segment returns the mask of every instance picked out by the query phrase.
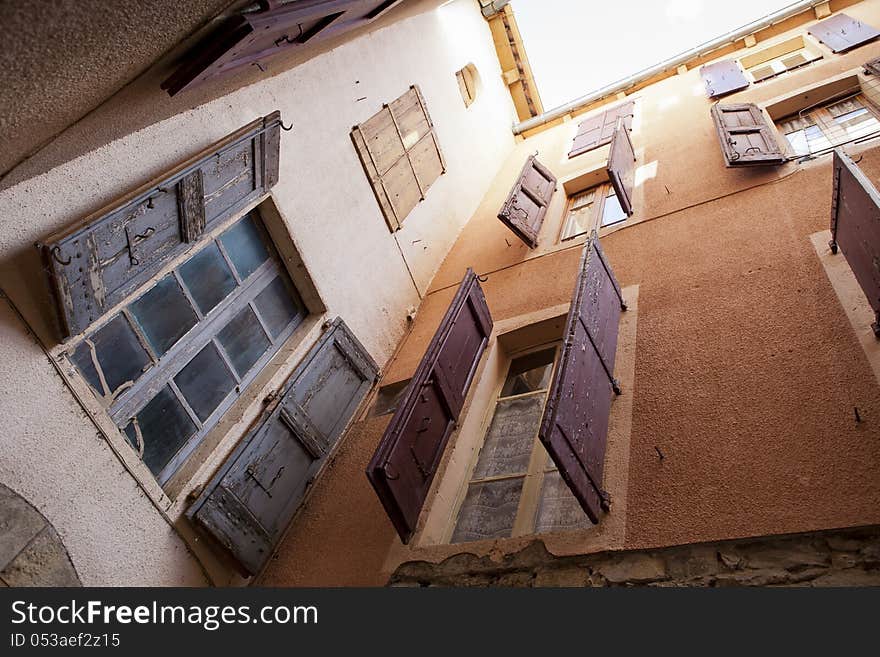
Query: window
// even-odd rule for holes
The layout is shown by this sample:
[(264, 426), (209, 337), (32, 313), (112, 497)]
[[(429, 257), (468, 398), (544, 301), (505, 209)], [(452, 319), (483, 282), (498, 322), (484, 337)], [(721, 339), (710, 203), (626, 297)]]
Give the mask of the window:
[(476, 99), (479, 88), (479, 75), (475, 66), (471, 62), (463, 68), (456, 72), (456, 78), (461, 95), (466, 107), (469, 107)]
[(352, 130), (351, 137), (389, 228), (393, 232), (399, 230), (404, 220), (420, 201), (424, 199), (429, 188), (446, 169), (430, 116), (418, 87), (412, 86), (408, 91)]
[(166, 482), (305, 317), (309, 313), (277, 255), (257, 212), (253, 210), (221, 233), (78, 343), (70, 358), (104, 404), (111, 417), (162, 485)]
[(741, 58), (740, 63), (754, 82), (760, 82), (811, 63), (823, 57), (817, 46), (808, 41), (802, 36), (798, 36)]
[(558, 344), (550, 344), (514, 356), (494, 406), (492, 418), (461, 504), (451, 541), (455, 543), (583, 527), (590, 525), (590, 521), (567, 486), (538, 438), (538, 431), (559, 351)]
[(880, 130), (877, 112), (861, 93), (845, 99), (810, 109), (803, 110), (796, 115), (783, 119), (776, 124), (785, 136), (791, 149), (799, 156), (818, 153), (829, 149), (834, 146), (876, 133)]
[(567, 213), (561, 237), (562, 241), (590, 233), (593, 229), (609, 226), (626, 220), (627, 216), (623, 209), (611, 184), (605, 183), (574, 194), (569, 197)]

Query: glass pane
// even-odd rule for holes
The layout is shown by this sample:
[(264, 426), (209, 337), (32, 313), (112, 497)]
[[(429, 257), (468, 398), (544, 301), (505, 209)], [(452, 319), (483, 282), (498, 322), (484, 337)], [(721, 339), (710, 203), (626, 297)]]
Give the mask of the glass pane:
[(270, 343), (251, 308), (247, 306), (236, 315), (218, 334), (218, 339), (239, 376), (243, 377), (269, 347)]
[(497, 481), (470, 484), (465, 498), (460, 509), (457, 524), (452, 537), (452, 542), (456, 543), (493, 538), (503, 538), (511, 535), (518, 508), (524, 477)]
[(162, 279), (150, 290), (130, 305), (130, 309), (158, 357), (162, 355), (173, 345), (191, 328), (197, 323), (198, 317), (173, 276), (169, 275)]
[(809, 152), (814, 153), (827, 148), (831, 148), (831, 143), (819, 127), (815, 125), (810, 125), (805, 130), (805, 135), (807, 140)]
[(216, 244), (213, 243), (192, 257), (180, 267), (179, 272), (181, 277), (199, 308), (204, 315), (217, 306), (236, 286), (235, 280)]
[(276, 277), (256, 298), (254, 303), (271, 334), (272, 338), (277, 338), (294, 319), (302, 320), (302, 303), (298, 297), (293, 297), (281, 277)]
[[(147, 353), (138, 340), (130, 325), (123, 315), (118, 315), (90, 336), (89, 340), (93, 342), (97, 359), (106, 381), (109, 393), (113, 393), (123, 384), (136, 381), (151, 362)], [(96, 392), (101, 395), (105, 394), (92, 358), (90, 346), (84, 341), (77, 348), (72, 357), (73, 362)]]
[(546, 394), (540, 394), (498, 401), (492, 420), (479, 455), (472, 479), (478, 479), (511, 474), (523, 474), (527, 471), (532, 450), (541, 420)]
[(173, 378), (183, 395), (199, 419), (203, 422), (208, 418), (233, 389), (236, 383), (214, 344), (210, 342)]
[[(136, 416), (143, 441), (143, 461), (156, 476), (192, 435), (196, 433), (197, 428), (192, 420), (169, 387), (165, 386)], [(125, 429), (126, 435), (133, 446), (138, 449), (134, 423), (130, 423)]]
[(556, 352), (555, 348), (550, 348), (513, 359), (509, 368), (506, 380), (501, 392), (501, 398), (540, 390), (548, 387), (553, 364)]
[(806, 155), (810, 153), (805, 130), (798, 130), (796, 131), (785, 135), (792, 149), (796, 155)]
[(880, 127), (880, 123), (866, 108), (862, 108), (842, 115), (835, 118), (835, 121), (839, 124), (846, 130), (848, 138), (856, 138), (864, 136), (876, 131)]
[(602, 215), (602, 226), (607, 226), (624, 220), (628, 217), (624, 212), (613, 190), (606, 199)]
[(268, 259), (269, 255), (265, 245), (251, 215), (247, 215), (241, 220), (226, 231), (220, 238), (242, 281), (256, 270), (260, 265)]
[(591, 522), (557, 470), (549, 472), (545, 473), (540, 496), (536, 522), (535, 532), (540, 533), (575, 529), (593, 526)]

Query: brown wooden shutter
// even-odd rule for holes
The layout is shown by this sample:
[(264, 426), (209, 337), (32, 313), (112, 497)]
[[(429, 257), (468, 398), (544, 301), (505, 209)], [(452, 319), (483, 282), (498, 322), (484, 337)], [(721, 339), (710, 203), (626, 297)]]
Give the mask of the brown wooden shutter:
[(867, 73), (880, 76), (880, 58), (870, 60), (863, 65)]
[(700, 72), (709, 98), (715, 98), (747, 88), (749, 83), (736, 61), (732, 60), (723, 60), (718, 62), (702, 66)]
[(374, 21), (403, 0), (311, 0), (307, 2), (287, 2), (282, 4), (279, 0), (267, 0), (259, 4), (266, 6), (261, 11), (238, 14), (227, 18), (183, 57), (179, 66), (161, 85), (171, 96), (211, 79), (228, 76), (244, 67), (258, 63), (265, 70), (267, 62), (280, 53), (301, 50), (325, 39), (345, 33)]
[(567, 320), (561, 356), (552, 382), (539, 433), (540, 438), (568, 486), (593, 523), (598, 523), (600, 511), (608, 509), (609, 501), (603, 489), (603, 472), (610, 408), (613, 395), (620, 390), (613, 376), (620, 312), (626, 308), (619, 286), (600, 248), (597, 234), (595, 230), (585, 244), (579, 273)]
[(807, 32), (823, 43), (835, 53), (843, 52), (879, 37), (880, 32), (871, 26), (840, 12), (810, 27)]
[(492, 329), (492, 320), (476, 274), (469, 268), (466, 275), (418, 367), (385, 432), (378, 448), (368, 466), (367, 475), (402, 541), (407, 543), (415, 531), (418, 519), (448, 440), (457, 423), (466, 396)]
[(196, 241), (206, 229), (238, 212), (267, 192), (278, 179), (281, 117), (276, 111), (240, 129), (169, 172), (139, 188), (70, 228), (49, 237), (39, 246), (56, 300), (63, 339), (80, 332), (151, 277), (170, 259), (186, 250), (188, 242)]
[(378, 367), (341, 318), (336, 318), (284, 384), (278, 396), (207, 485), (202, 493), (187, 511), (186, 515), (233, 555), (249, 574), (257, 574), (268, 560), (301, 503), (309, 486), (329, 457), (345, 428), (377, 378)]
[(517, 180), (498, 214), (498, 218), (506, 225), (530, 248), (535, 248), (538, 243), (538, 235), (548, 206), (556, 187), (556, 179), (550, 171), (538, 161), (534, 155), (528, 158)]
[(585, 120), (580, 123), (568, 157), (571, 158), (604, 145), (610, 142), (617, 124), (617, 118), (623, 118), (626, 129), (631, 130), (634, 111), (634, 102), (630, 101), (609, 109), (604, 112)]
[(749, 103), (739, 103), (735, 104), (716, 104), (710, 109), (727, 167), (755, 165), (776, 165), (785, 162), (785, 157), (779, 147), (774, 134), (776, 129), (766, 121), (762, 111), (756, 105)]
[(608, 159), (607, 167), (609, 178), (622, 208), (629, 217), (633, 212), (632, 200), (634, 184), (635, 155), (628, 131), (623, 123), (614, 132)]
[(880, 193), (862, 171), (842, 149), (834, 149), (833, 164), (833, 190), (831, 220), (832, 239), (831, 244), (832, 251), (836, 253), (839, 247), (845, 257), (876, 315), (876, 320), (873, 327), (875, 333), (880, 339)]

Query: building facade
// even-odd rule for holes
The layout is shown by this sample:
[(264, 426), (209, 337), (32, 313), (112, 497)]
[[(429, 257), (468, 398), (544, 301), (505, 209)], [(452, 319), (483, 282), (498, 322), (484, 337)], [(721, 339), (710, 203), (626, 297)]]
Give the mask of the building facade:
[[(880, 84), (869, 63), (880, 57), (880, 2), (806, 2), (561, 109), (544, 112), (510, 6), (458, 0), (451, 3), (362, 3), (293, 19), (276, 13), (302, 9), (268, 2), (273, 48), (293, 44), (289, 62), (260, 56), (226, 79), (193, 38), (6, 174), (0, 196), (3, 308), (4, 443), (0, 482), (38, 511), (63, 545), (54, 551), (85, 585), (628, 584), (875, 584), (880, 582), (880, 352), (870, 285), (871, 213), (856, 207), (850, 182), (879, 180)], [(33, 543), (37, 525), (15, 522), (2, 580), (12, 585), (49, 582), (35, 569), (11, 566)], [(348, 11), (354, 27), (305, 57), (296, 51), (322, 30), (344, 25)], [(168, 96), (158, 83), (200, 77), (206, 80)], [(846, 238), (854, 217), (867, 217), (863, 234)], [(183, 70), (180, 62), (198, 61), (206, 73)], [(833, 212), (840, 250), (829, 247)]]

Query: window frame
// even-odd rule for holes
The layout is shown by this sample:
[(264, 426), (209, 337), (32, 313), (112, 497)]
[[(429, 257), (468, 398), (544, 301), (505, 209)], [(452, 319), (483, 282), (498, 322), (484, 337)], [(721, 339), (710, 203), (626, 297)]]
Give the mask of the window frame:
[[(757, 84), (771, 80), (790, 72), (810, 65), (823, 59), (825, 54), (819, 44), (807, 34), (802, 34), (765, 47), (760, 50), (739, 57), (737, 61), (751, 84)], [(802, 52), (807, 53), (806, 61), (793, 67), (786, 66), (784, 71), (774, 71), (772, 75), (756, 78), (753, 71), (762, 67), (770, 66), (774, 63)]]
[[(848, 100), (855, 100), (880, 124), (880, 109), (870, 99), (862, 88), (855, 92), (805, 108), (794, 114), (790, 114), (774, 121), (774, 125), (781, 136), (787, 149), (797, 157), (812, 157), (830, 152), (836, 147), (858, 139), (866, 138), (868, 134), (861, 137), (847, 137), (842, 140), (837, 140), (836, 130), (845, 130), (836, 120), (835, 116), (830, 112), (828, 108)], [(807, 128), (785, 132), (782, 125), (796, 118), (807, 118), (811, 121), (811, 125), (819, 129), (828, 145), (815, 151), (811, 150), (805, 153), (798, 153), (787, 136)]]
[[(608, 198), (612, 195), (616, 196), (616, 191), (610, 181), (605, 181), (567, 194), (565, 209), (557, 243), (562, 244), (589, 235), (592, 230), (599, 231), (624, 224), (630, 218), (625, 213), (623, 218), (605, 225), (602, 224), (602, 219)], [(594, 199), (591, 203), (589, 226), (583, 231), (570, 235), (566, 235), (566, 230), (569, 225), (570, 217), (575, 197), (590, 190), (594, 190)]]

